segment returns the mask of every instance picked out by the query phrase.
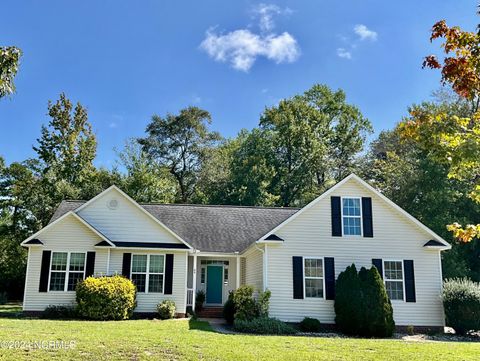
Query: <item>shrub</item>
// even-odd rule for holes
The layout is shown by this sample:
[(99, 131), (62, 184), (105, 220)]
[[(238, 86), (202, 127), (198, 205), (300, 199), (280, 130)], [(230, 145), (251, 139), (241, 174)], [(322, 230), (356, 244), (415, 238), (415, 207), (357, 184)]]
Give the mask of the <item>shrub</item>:
[(74, 306), (64, 305), (48, 305), (45, 309), (41, 314), (41, 318), (48, 319), (71, 319), (78, 318), (79, 315)]
[(7, 299), (7, 293), (5, 292), (0, 292), (0, 305), (2, 305), (6, 304), (8, 300)]
[(320, 332), (321, 328), (321, 324), (319, 320), (313, 318), (305, 317), (300, 323), (300, 329), (305, 332)]
[(268, 290), (259, 293), (257, 303), (257, 308), (258, 316), (261, 317), (268, 317), (269, 311), (269, 302), (271, 295), (271, 291), (267, 289)]
[(288, 335), (295, 334), (297, 331), (291, 326), (275, 318), (262, 317), (249, 320), (235, 319), (234, 324), (234, 328), (236, 331), (245, 333), (262, 334)]
[(376, 268), (372, 266), (369, 270), (362, 268), (358, 274), (356, 268), (353, 264), (338, 276), (336, 287), (335, 309), (336, 315), (335, 320), (339, 328), (343, 333), (356, 335), (382, 337), (392, 336), (395, 326), (391, 303), (387, 295), (384, 284)]
[(465, 334), (470, 331), (474, 330), (475, 331), (480, 330), (480, 284), (467, 279), (453, 279), (451, 280), (447, 280), (444, 284), (442, 298), (445, 311), (447, 325), (453, 328), (459, 334)]
[(204, 302), (205, 302), (206, 296), (205, 292), (203, 290), (199, 290), (198, 292), (197, 290), (195, 301), (195, 311), (198, 312), (202, 310)]
[(157, 305), (157, 310), (160, 319), (171, 319), (175, 317), (176, 307), (175, 302), (171, 300), (163, 300), (162, 302)]
[(223, 316), (224, 318), (227, 322), (227, 324), (232, 325), (234, 321), (235, 309), (235, 304), (233, 298), (233, 292), (230, 292), (228, 298), (223, 307)]
[(360, 318), (362, 322), (360, 329), (360, 335), (378, 337), (391, 337), (395, 328), (395, 324), (393, 318), (393, 309), (385, 288), (384, 283), (376, 267), (373, 266), (368, 270), (363, 266), (359, 273), (360, 287), (362, 293), (361, 302), (361, 311)]
[(136, 288), (132, 281), (122, 276), (116, 275), (115, 276), (89, 277), (77, 284), (76, 291), (77, 309), (80, 315), (88, 319), (101, 320), (121, 320), (130, 318), (136, 305)]
[(240, 287), (234, 291), (233, 299), (235, 306), (235, 320), (251, 320), (258, 317), (258, 309), (257, 304), (253, 296), (254, 288), (248, 285), (245, 285)]
[(357, 270), (354, 263), (339, 274), (336, 282), (335, 293), (335, 300), (334, 307), (336, 315), (335, 322), (341, 332), (352, 335), (358, 335), (361, 323), (360, 317), (361, 313), (360, 308), (360, 300), (361, 296), (360, 287), (360, 282)]

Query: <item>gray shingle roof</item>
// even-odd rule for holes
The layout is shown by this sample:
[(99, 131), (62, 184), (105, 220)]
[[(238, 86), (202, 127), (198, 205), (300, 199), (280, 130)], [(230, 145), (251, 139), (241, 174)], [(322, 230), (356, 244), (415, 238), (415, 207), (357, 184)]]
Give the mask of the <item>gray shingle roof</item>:
[[(270, 231), (299, 210), (298, 208), (253, 207), (170, 204), (139, 204), (145, 209), (188, 243), (203, 252), (230, 252), (243, 251), (251, 244)], [(49, 222), (53, 222), (64, 214), (81, 206), (86, 201), (63, 201), (59, 206)]]

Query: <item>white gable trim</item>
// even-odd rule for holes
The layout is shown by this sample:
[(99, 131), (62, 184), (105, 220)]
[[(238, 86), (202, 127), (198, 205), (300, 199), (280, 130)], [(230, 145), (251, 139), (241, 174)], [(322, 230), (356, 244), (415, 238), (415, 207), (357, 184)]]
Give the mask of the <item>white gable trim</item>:
[(73, 211), (77, 213), (111, 190), (115, 190), (120, 193), (123, 197), (129, 201), (146, 215), (151, 218), (154, 222), (158, 224), (162, 227), (175, 238), (179, 241), (184, 244), (191, 249), (194, 248), (173, 231), (169, 228), (162, 222), (155, 217), (124, 192), (121, 189), (114, 185), (113, 185), (108, 188), (79, 207)]
[(37, 232), (26, 239), (20, 244), (26, 247), (33, 246), (25, 243), (35, 238), (42, 233), (47, 230), (53, 227), (58, 223), (65, 219), (69, 216), (72, 216), (89, 229), (97, 235), (102, 239), (109, 243), (112, 247), (116, 246), (105, 236), (89, 224), (79, 216), (72, 211), (69, 211), (63, 215)]
[(311, 202), (288, 218), (269, 232), (256, 241), (261, 242), (267, 237), (276, 232), (284, 226), (318, 203), (319, 201), (323, 199), (350, 180), (354, 180), (375, 194), (415, 225), (426, 232), (438, 241), (444, 244), (446, 249), (450, 249), (451, 245), (441, 237), (418, 220), (400, 207), (362, 179), (353, 173), (351, 174), (326, 191)]

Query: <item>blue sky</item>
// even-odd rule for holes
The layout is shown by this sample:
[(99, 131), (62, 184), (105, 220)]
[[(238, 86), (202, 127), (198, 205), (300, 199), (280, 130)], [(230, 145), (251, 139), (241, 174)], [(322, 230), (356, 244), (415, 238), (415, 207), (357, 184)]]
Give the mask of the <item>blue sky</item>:
[(0, 45), (17, 45), (24, 53), (16, 83), (18, 92), (10, 98), (0, 100), (0, 153), (9, 163), (33, 156), (32, 146), (40, 134), (40, 126), (48, 121), (46, 114), (48, 100), (56, 100), (60, 92), (65, 92), (69, 98), (86, 106), (98, 140), (97, 165), (111, 167), (116, 159), (114, 147), (121, 148), (126, 138), (141, 136), (152, 114), (174, 113), (187, 105), (196, 105), (211, 112), (213, 119), (212, 128), (232, 137), (241, 129), (255, 127), (264, 107), (273, 105), (280, 99), (302, 92), (316, 82), (345, 90), (349, 102), (357, 105), (373, 124), (376, 132), (390, 128), (404, 116), (409, 105), (429, 98), (432, 91), (439, 87), (439, 76), (435, 71), (421, 69), (422, 57), (439, 51), (439, 43), (429, 44), (429, 29), (437, 20), (446, 19), (448, 24), (474, 30), (479, 19), (475, 14), (477, 2), (464, 0), (392, 1), (316, 1), (308, 0), (260, 2), (252, 1), (98, 1), (63, 1), (11, 1), (2, 5), (2, 27)]

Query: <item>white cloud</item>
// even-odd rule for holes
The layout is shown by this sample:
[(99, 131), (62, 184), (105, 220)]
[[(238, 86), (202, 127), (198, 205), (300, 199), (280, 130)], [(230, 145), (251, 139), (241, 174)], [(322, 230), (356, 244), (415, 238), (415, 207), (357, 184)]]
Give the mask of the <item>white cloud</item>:
[(259, 26), (262, 32), (271, 32), (275, 27), (275, 23), (273, 19), (275, 15), (287, 15), (292, 13), (292, 10), (287, 7), (287, 8), (282, 9), (276, 5), (262, 3), (253, 8), (252, 12), (254, 19), (258, 17), (259, 21)]
[(263, 56), (277, 63), (290, 63), (296, 61), (300, 54), (300, 50), (295, 38), (287, 32), (277, 35), (273, 34), (259, 35), (254, 33), (247, 29), (242, 29), (233, 31), (226, 34), (217, 34), (212, 29), (206, 32), (206, 37), (200, 46), (211, 57), (217, 61), (230, 63), (234, 69), (248, 72), (254, 63), (257, 57)]
[(274, 16), (289, 14), (292, 12), (289, 8), (282, 9), (276, 5), (261, 3), (252, 9), (253, 18), (258, 19), (258, 24), (261, 32), (258, 34), (248, 29), (240, 29), (226, 33), (217, 33), (214, 28), (207, 30), (205, 38), (200, 45), (200, 48), (216, 61), (230, 63), (233, 68), (241, 71), (248, 72), (255, 62), (258, 57), (262, 56), (277, 63), (291, 63), (297, 60), (300, 55), (300, 49), (296, 39), (286, 31), (278, 35), (272, 31), (275, 27)]
[(109, 124), (109, 128), (113, 128), (111, 129), (116, 128), (117, 128), (118, 124), (115, 122), (110, 122)]
[(347, 50), (344, 48), (337, 48), (337, 55), (341, 58), (347, 59), (351, 59), (352, 57), (351, 52)]
[(354, 32), (360, 37), (360, 40), (367, 40), (376, 41), (378, 36), (377, 32), (374, 31), (369, 29), (365, 25), (361, 24), (357, 24), (354, 28)]

